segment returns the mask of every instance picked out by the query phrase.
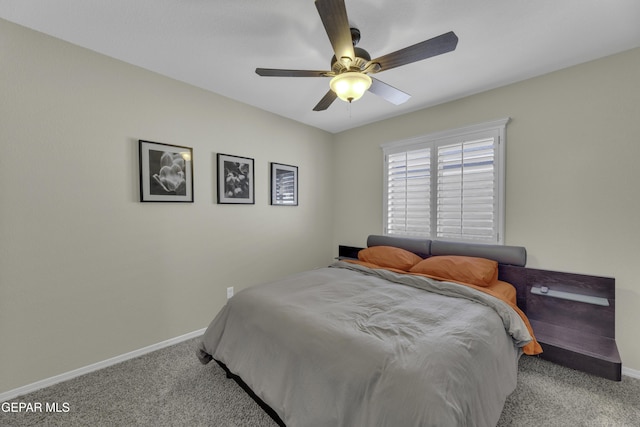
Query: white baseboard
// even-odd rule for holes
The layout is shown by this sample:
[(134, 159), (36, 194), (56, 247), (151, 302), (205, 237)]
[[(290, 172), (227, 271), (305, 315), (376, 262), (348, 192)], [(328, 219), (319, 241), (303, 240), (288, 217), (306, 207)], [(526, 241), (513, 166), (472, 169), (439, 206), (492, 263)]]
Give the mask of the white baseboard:
[(4, 402), (17, 397), (64, 381), (117, 364), (172, 345), (197, 337), (204, 334), (206, 327), (171, 339), (136, 350), (99, 362), (42, 380), (5, 392), (0, 393), (0, 402)]
[(623, 366), (622, 369), (622, 375), (638, 379), (640, 379), (640, 371), (631, 369)]
[[(0, 393), (0, 402), (4, 402), (46, 387), (92, 372), (114, 365), (175, 344), (203, 335), (206, 329), (204, 328), (174, 338), (133, 351), (99, 362), (42, 380), (5, 392)], [(622, 367), (622, 375), (634, 378), (640, 379), (640, 371), (624, 367)]]

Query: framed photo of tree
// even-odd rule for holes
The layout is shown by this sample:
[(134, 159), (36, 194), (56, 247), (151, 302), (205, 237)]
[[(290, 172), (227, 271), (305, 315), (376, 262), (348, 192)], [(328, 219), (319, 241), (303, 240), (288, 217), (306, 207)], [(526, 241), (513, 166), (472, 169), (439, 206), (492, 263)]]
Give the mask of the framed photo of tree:
[(298, 166), (287, 165), (278, 163), (271, 163), (270, 183), (271, 191), (271, 205), (286, 206), (298, 206)]
[(254, 175), (254, 159), (250, 158), (217, 153), (217, 204), (255, 204)]
[(193, 202), (193, 157), (192, 148), (188, 147), (166, 144), (142, 140), (139, 141), (140, 202)]

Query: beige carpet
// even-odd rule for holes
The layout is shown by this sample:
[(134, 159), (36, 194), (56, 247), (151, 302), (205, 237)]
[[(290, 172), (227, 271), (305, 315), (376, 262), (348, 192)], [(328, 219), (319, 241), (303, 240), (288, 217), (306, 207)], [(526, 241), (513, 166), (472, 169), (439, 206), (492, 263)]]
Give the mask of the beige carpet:
[[(15, 413), (0, 411), (0, 426), (202, 426), (247, 427), (276, 426), (274, 421), (232, 380), (227, 379), (222, 369), (215, 362), (202, 366), (194, 354), (199, 337), (12, 400), (8, 403), (41, 403), (43, 412)], [(536, 358), (523, 357), (520, 362), (518, 387), (507, 401), (498, 426), (640, 426), (640, 380), (624, 377), (622, 382), (613, 382), (558, 366)], [(51, 410), (56, 403), (60, 412), (46, 412), (46, 403)]]

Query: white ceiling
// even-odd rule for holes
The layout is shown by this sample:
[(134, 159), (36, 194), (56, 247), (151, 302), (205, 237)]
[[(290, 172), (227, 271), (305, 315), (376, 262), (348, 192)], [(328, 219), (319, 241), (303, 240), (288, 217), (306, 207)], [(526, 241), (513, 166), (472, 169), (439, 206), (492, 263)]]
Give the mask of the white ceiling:
[(112, 57), (330, 132), (337, 132), (448, 101), (640, 46), (640, 0), (345, 0), (350, 23), (361, 30), (362, 37), (358, 46), (367, 50), (374, 58), (453, 30), (459, 38), (457, 49), (452, 52), (377, 74), (376, 78), (413, 95), (407, 103), (396, 106), (371, 93), (350, 105), (337, 99), (324, 113), (311, 110), (328, 90), (329, 78), (302, 78), (260, 77), (254, 73), (255, 67), (318, 70), (329, 70), (332, 49), (312, 0), (0, 0), (0, 17)]

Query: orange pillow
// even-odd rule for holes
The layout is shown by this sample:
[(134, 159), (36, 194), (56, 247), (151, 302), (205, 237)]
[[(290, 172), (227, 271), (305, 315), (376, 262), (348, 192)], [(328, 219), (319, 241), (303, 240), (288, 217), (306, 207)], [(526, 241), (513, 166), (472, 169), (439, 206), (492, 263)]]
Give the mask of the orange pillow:
[(400, 248), (388, 246), (373, 246), (359, 251), (358, 256), (358, 260), (377, 265), (381, 267), (392, 268), (407, 271), (416, 264), (423, 260), (421, 257), (409, 251)]
[(498, 262), (483, 258), (460, 256), (433, 256), (419, 262), (410, 269), (410, 273), (419, 273), (424, 274), (445, 280), (451, 280), (479, 286), (487, 286), (492, 284), (497, 280), (498, 274)]

